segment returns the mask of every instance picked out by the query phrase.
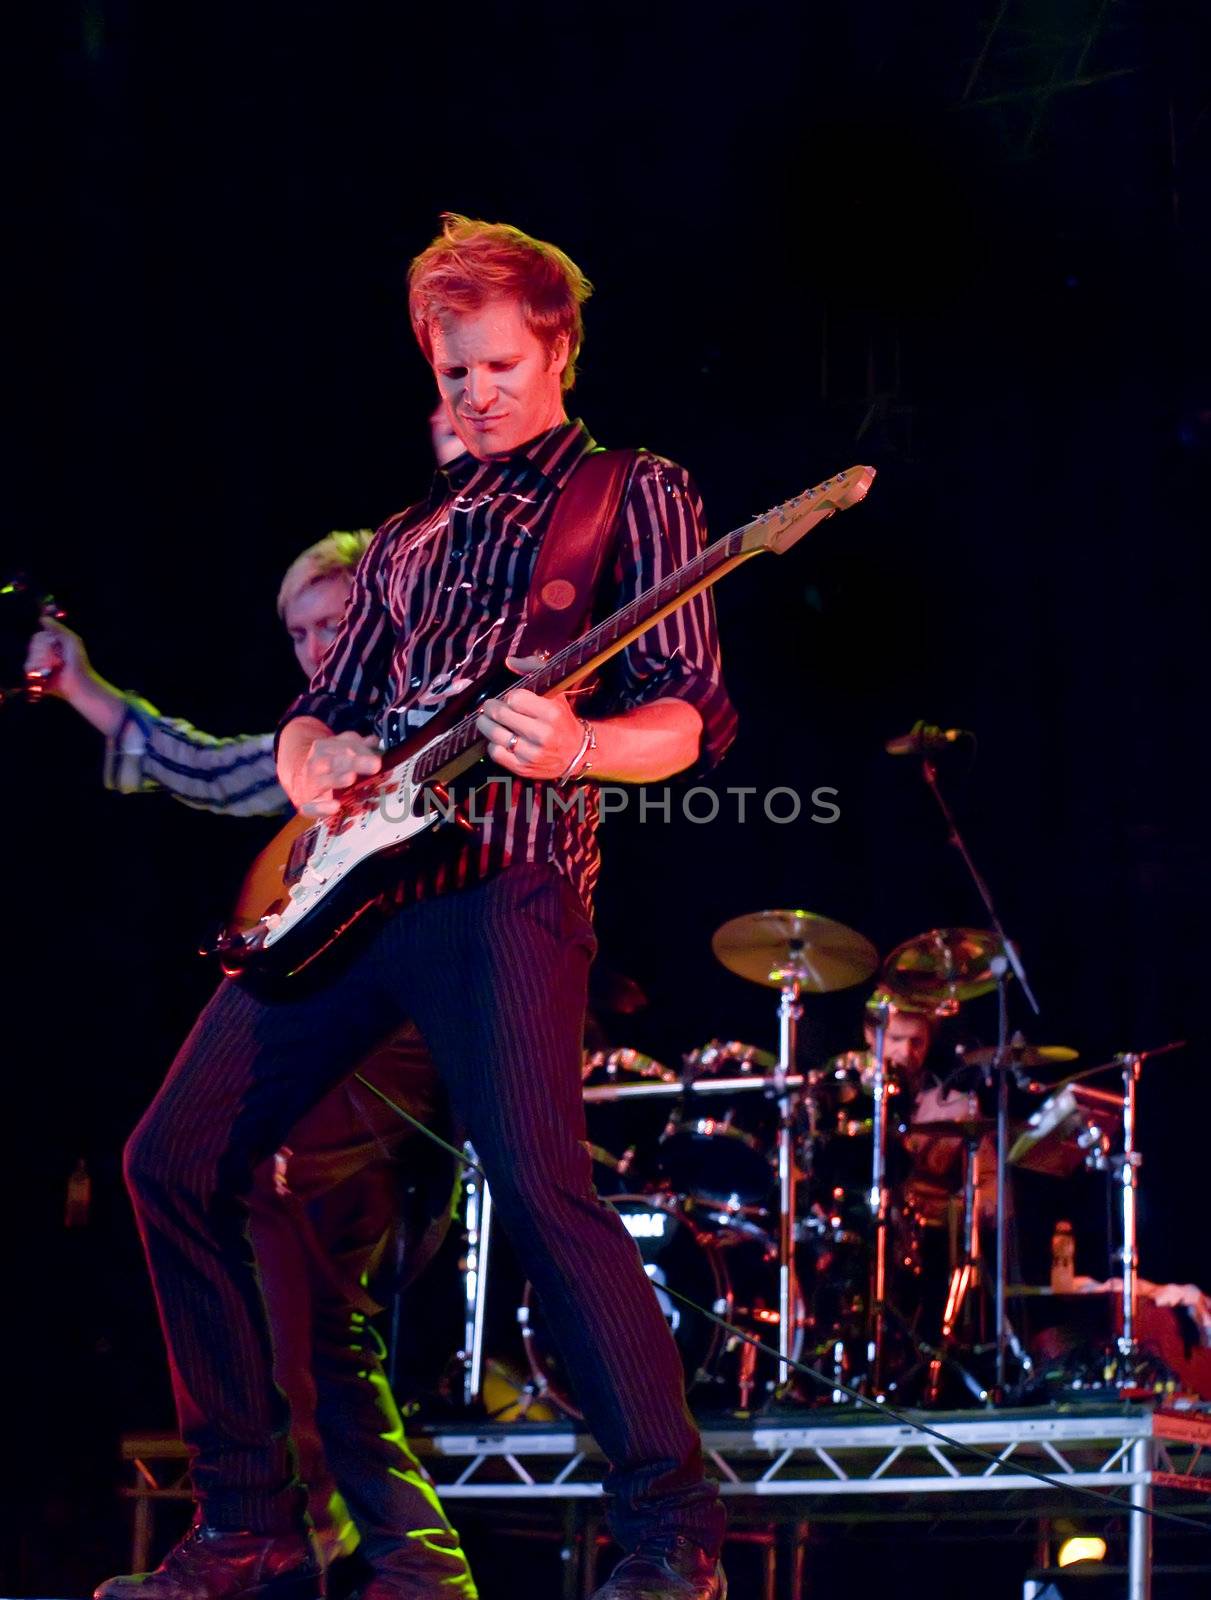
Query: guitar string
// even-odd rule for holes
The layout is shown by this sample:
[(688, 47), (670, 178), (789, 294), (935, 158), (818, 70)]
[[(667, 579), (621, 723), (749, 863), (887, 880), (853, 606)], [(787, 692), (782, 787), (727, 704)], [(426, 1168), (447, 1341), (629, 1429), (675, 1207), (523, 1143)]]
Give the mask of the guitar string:
[[(579, 639), (571, 642), (539, 668), (519, 679), (513, 687), (524, 687), (540, 693), (588, 660), (599, 646), (607, 646), (643, 619), (646, 605), (654, 611), (683, 588), (707, 575), (710, 569), (739, 554), (745, 534), (780, 517), (783, 526), (819, 493), (847, 480), (844, 471), (714, 540), (664, 579), (653, 585)], [(481, 737), (475, 725), (477, 713), (470, 713), (418, 754), (412, 775), (422, 783), (448, 761), (470, 751)], [(357, 800), (356, 792), (349, 794), (350, 802)]]
[[(593, 655), (598, 647), (607, 645), (642, 620), (645, 606), (651, 605), (654, 611), (675, 592), (705, 575), (709, 567), (738, 553), (728, 547), (734, 542), (738, 549), (740, 540), (752, 523), (713, 542), (667, 577), (649, 588), (578, 640), (572, 642), (539, 668), (520, 678), (514, 687), (542, 692), (566, 673), (575, 670)], [(446, 762), (470, 749), (479, 736), (473, 714), (464, 718), (423, 753), (414, 770), (421, 781)]]
[[(846, 480), (843, 472), (711, 542), (662, 581), (654, 584), (580, 639), (564, 647), (554, 658), (519, 680), (515, 687), (533, 688), (538, 693), (557, 681), (565, 669), (574, 670), (590, 658), (599, 644), (609, 644), (643, 618), (645, 605), (656, 609), (686, 585), (705, 576), (712, 567), (739, 554), (744, 536), (751, 530), (780, 516), (784, 524), (820, 492)], [(442, 764), (470, 748), (476, 740), (475, 719), (472, 714), (455, 725), (429, 750), (424, 751), (426, 770), (416, 769), (422, 779)]]
[[(739, 555), (745, 534), (780, 515), (784, 523), (819, 492), (845, 479), (843, 473), (718, 538), (660, 582), (652, 586), (578, 640), (571, 642), (541, 667), (519, 679), (512, 687), (551, 686), (565, 672), (570, 674), (590, 658), (599, 645), (611, 643), (643, 619), (643, 607), (651, 602), (653, 613), (675, 593), (706, 575), (709, 567)], [(476, 728), (477, 710), (465, 717), (417, 754), (410, 777), (421, 785), (449, 761), (472, 750), (477, 742), (486, 743)], [(300, 838), (311, 838), (313, 847), (322, 837), (325, 823), (335, 824), (363, 807), (368, 792), (386, 793), (378, 777), (351, 785), (345, 792), (341, 811), (330, 819), (321, 819)], [(397, 781), (388, 766), (381, 775), (391, 784)], [(314, 847), (306, 853), (310, 860)]]

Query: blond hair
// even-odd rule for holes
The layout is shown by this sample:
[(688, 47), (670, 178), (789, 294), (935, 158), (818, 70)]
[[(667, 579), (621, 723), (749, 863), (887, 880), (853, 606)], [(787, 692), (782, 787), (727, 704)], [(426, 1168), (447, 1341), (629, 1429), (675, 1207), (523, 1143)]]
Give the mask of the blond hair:
[(291, 562), (282, 580), (277, 601), (278, 616), (284, 620), (286, 607), (301, 592), (312, 585), (337, 575), (351, 575), (373, 537), (373, 531), (369, 529), (349, 530), (334, 530), (306, 549)]
[(443, 232), (413, 260), (409, 272), (409, 310), (414, 332), (426, 359), (432, 363), (432, 324), (441, 314), (470, 312), (497, 298), (518, 301), (526, 325), (552, 355), (566, 339), (567, 359), (560, 382), (566, 392), (575, 381), (575, 365), (584, 339), (581, 307), (593, 291), (585, 274), (563, 251), (506, 223), (489, 223), (449, 212), (442, 214)]

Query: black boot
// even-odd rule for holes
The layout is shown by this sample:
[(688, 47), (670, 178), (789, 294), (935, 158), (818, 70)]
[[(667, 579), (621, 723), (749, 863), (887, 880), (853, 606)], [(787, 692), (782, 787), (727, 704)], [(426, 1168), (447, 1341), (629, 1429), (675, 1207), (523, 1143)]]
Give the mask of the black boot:
[(645, 1541), (616, 1567), (609, 1580), (595, 1592), (591, 1600), (727, 1600), (727, 1583), (722, 1567), (713, 1556), (684, 1536), (669, 1536)]
[(154, 1572), (115, 1577), (98, 1586), (93, 1600), (317, 1600), (321, 1593), (321, 1575), (308, 1538), (302, 1532), (275, 1536), (243, 1531), (216, 1530), (196, 1522)]

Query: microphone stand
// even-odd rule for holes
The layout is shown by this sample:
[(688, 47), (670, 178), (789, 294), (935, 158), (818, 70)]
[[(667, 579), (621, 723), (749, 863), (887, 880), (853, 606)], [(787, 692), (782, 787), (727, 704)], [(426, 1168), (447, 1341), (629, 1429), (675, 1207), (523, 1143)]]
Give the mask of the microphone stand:
[[(1011, 971), (1036, 1017), (1041, 1012), (1014, 942), (1010, 939), (997, 912), (987, 884), (978, 869), (940, 787), (935, 766), (928, 758), (922, 759), (922, 777), (938, 804), (948, 828), (948, 840), (961, 857), (987, 913), (988, 921), (1000, 942), (1003, 954), (992, 963), (997, 979), (998, 1005), (998, 1038), (993, 1069), (997, 1079), (995, 1282), (995, 1358), (994, 1403), (1001, 1403), (1005, 1389), (1009, 1332), (1006, 1311), (1008, 1258), (1007, 1216), (1008, 1140), (1008, 1075), (1015, 1071), (1009, 1034), (1007, 986)], [(1024, 1370), (1029, 1370), (1029, 1360), (1014, 1337), (1015, 1353)]]

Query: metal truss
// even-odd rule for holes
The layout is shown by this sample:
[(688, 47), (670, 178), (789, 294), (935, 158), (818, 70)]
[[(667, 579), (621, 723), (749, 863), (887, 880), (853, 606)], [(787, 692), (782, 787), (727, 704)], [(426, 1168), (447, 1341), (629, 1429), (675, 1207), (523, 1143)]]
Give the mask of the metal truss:
[[(793, 1523), (797, 1529), (784, 1594), (797, 1594), (807, 1523), (956, 1519), (987, 1522), (1030, 1515), (1039, 1520), (1065, 1512), (1127, 1521), (1127, 1600), (1150, 1600), (1152, 1563), (1152, 1510), (1157, 1490), (1179, 1491), (1184, 1515), (1204, 1514), (1211, 1533), (1211, 1407), (1176, 1412), (1113, 1403), (1104, 1408), (920, 1415), (921, 1423), (947, 1436), (946, 1443), (903, 1422), (807, 1413), (803, 1420), (764, 1420), (748, 1425), (703, 1429), (704, 1448), (723, 1495), (746, 1521), (768, 1524), (772, 1549), (777, 1525)], [(413, 1440), (443, 1498), (452, 1502), (564, 1502), (564, 1514), (590, 1526), (599, 1514), (602, 1458), (591, 1438), (546, 1424), (507, 1424), (493, 1429), (437, 1428)], [(765, 1594), (774, 1595), (774, 1565), (770, 1565)], [(1104, 1509), (1084, 1490), (1108, 1496)]]
[[(798, 1594), (807, 1524), (978, 1523), (1040, 1521), (1065, 1512), (1128, 1521), (1128, 1600), (1148, 1600), (1151, 1568), (1151, 1520), (1145, 1515), (1158, 1493), (1179, 1503), (1184, 1517), (1204, 1517), (1211, 1534), (1211, 1405), (1181, 1411), (1112, 1403), (1097, 1407), (911, 1415), (954, 1442), (943, 1442), (902, 1422), (849, 1412), (819, 1412), (703, 1428), (704, 1450), (732, 1510), (735, 1536), (766, 1545), (765, 1596)], [(603, 1504), (602, 1457), (591, 1437), (554, 1424), (517, 1422), (492, 1426), (440, 1425), (418, 1432), (411, 1441), (444, 1500), (499, 1505), (502, 1522), (562, 1511), (568, 1552), (563, 1593), (572, 1597), (591, 1593)], [(122, 1457), (133, 1467), (133, 1482), (121, 1492), (134, 1503), (133, 1569), (145, 1569), (152, 1548), (152, 1515), (160, 1502), (190, 1500), (187, 1450), (173, 1434), (139, 1434), (122, 1439)], [(1102, 1511), (1082, 1489), (1118, 1497)], [(970, 1455), (961, 1447), (973, 1446), (992, 1459)], [(1024, 1468), (1055, 1480), (1042, 1483)]]
[[(1058, 1494), (1083, 1487), (1115, 1492), (1135, 1486), (1184, 1490), (1211, 1496), (1211, 1415), (1124, 1408), (1095, 1413), (1043, 1411), (993, 1413), (986, 1416), (922, 1414), (921, 1420), (955, 1442), (947, 1445), (902, 1423), (842, 1419), (766, 1422), (704, 1430), (704, 1449), (726, 1497), (795, 1497), (801, 1502), (850, 1497)], [(510, 1425), (492, 1429), (436, 1428), (413, 1441), (445, 1498), (592, 1498), (601, 1494), (601, 1457), (590, 1437), (546, 1424)], [(1021, 1470), (1026, 1467), (1057, 1480), (1058, 1490)], [(963, 1445), (975, 1446), (994, 1458), (990, 1461), (965, 1453)]]

